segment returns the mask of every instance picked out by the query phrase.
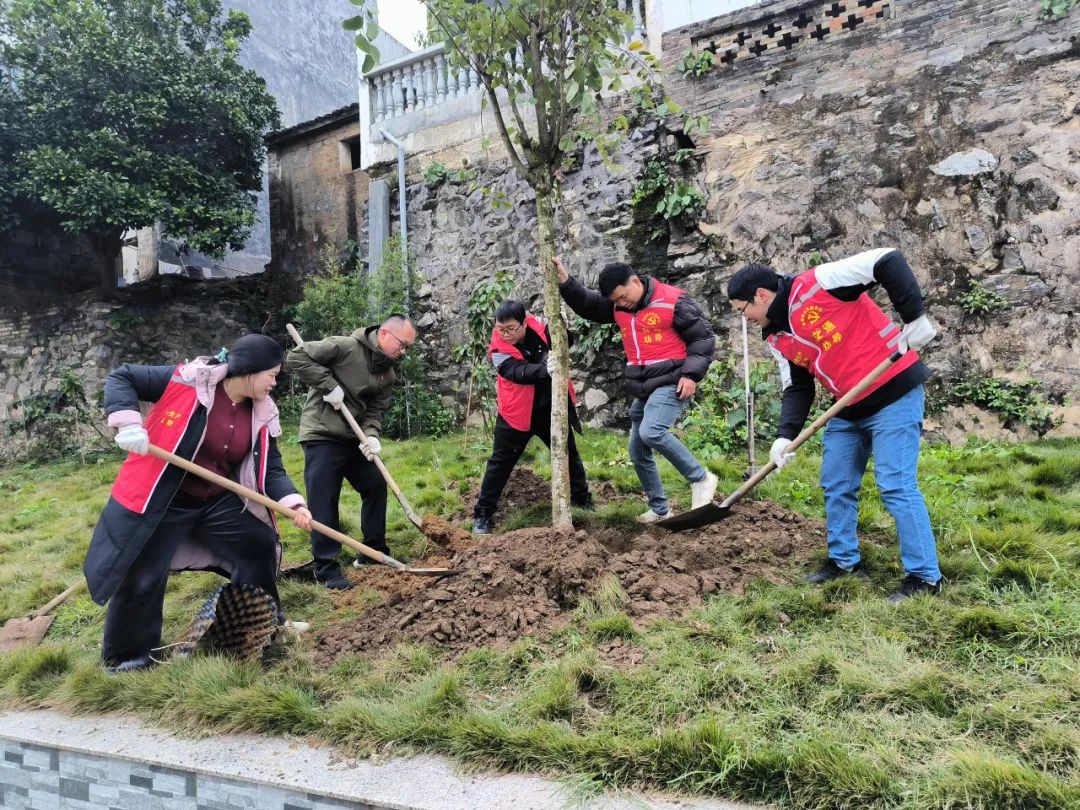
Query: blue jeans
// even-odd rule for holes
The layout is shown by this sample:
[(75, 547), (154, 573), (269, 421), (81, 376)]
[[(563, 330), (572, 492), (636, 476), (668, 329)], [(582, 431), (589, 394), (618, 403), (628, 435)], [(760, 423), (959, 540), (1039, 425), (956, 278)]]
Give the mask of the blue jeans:
[(658, 388), (646, 399), (634, 399), (630, 408), (631, 427), (628, 450), (637, 475), (648, 498), (649, 508), (661, 515), (668, 513), (668, 502), (652, 451), (656, 450), (674, 466), (679, 473), (692, 482), (700, 481), (706, 477), (706, 471), (691, 453), (671, 432), (671, 427), (689, 406), (693, 398), (681, 400), (677, 397), (675, 384)]
[(917, 466), (924, 408), (924, 388), (918, 386), (893, 403), (865, 419), (850, 421), (835, 417), (826, 426), (820, 480), (824, 491), (829, 557), (839, 566), (849, 569), (860, 561), (857, 533), (858, 493), (871, 451), (875, 460), (875, 479), (883, 501), (896, 523), (901, 559), (905, 572), (933, 584), (941, 579), (935, 542), (926, 505), (917, 483)]

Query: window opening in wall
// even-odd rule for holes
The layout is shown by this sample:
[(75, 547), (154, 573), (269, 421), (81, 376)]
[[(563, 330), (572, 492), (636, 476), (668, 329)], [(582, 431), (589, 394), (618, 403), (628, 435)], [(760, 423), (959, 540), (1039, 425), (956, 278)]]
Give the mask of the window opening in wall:
[(361, 136), (356, 136), (339, 142), (339, 153), (341, 172), (348, 173), (360, 168), (362, 164), (361, 159)]

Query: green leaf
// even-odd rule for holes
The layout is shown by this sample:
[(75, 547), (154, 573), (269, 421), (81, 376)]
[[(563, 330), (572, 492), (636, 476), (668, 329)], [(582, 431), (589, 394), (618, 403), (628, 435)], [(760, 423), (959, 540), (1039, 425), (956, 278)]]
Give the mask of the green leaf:
[(360, 31), (363, 27), (365, 23), (365, 19), (363, 15), (359, 15), (343, 20), (342, 26), (347, 32)]

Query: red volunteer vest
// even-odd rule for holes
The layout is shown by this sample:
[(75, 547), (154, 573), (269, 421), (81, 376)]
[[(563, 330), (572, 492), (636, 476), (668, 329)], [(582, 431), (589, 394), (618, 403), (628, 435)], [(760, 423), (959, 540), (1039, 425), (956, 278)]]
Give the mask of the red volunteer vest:
[[(199, 405), (195, 387), (183, 381), (175, 372), (160, 399), (152, 406), (145, 423), (150, 443), (174, 453), (188, 429), (191, 419)], [(168, 463), (153, 456), (130, 453), (121, 467), (111, 492), (112, 496), (124, 507), (140, 514), (144, 513)], [(266, 461), (269, 442), (269, 430), (264, 426), (252, 443), (252, 450), (259, 449), (259, 469), (255, 471), (258, 491), (265, 492)]]
[[(531, 430), (531, 419), (535, 386), (515, 383), (499, 375), (497, 379), (497, 404), (498, 412), (513, 429), (524, 432)], [(496, 353), (508, 354), (517, 359), (524, 360), (523, 355), (519, 348), (506, 340), (493, 328), (488, 354), (489, 360)], [(526, 316), (525, 327), (536, 333), (542, 342), (548, 345), (543, 324), (531, 314)], [(576, 403), (576, 393), (572, 384), (568, 382), (568, 389), (572, 402)]]
[[(835, 396), (842, 396), (896, 350), (901, 330), (864, 292), (854, 303), (837, 300), (817, 282), (815, 269), (811, 268), (793, 279), (788, 299), (789, 317), (791, 332), (780, 332), (768, 337), (769, 344), (791, 362), (807, 369)], [(920, 360), (917, 352), (909, 351), (854, 401), (859, 401)]]
[(687, 355), (686, 345), (673, 326), (675, 303), (685, 292), (676, 287), (653, 280), (653, 293), (650, 304), (634, 313), (617, 308), (614, 312), (615, 321), (619, 327), (628, 364), (642, 366), (664, 361), (685, 359)]

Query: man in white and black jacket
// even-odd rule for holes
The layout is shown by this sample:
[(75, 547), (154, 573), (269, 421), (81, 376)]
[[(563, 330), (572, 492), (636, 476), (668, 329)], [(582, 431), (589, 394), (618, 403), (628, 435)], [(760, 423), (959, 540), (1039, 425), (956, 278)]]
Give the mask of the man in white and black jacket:
[(692, 509), (712, 502), (718, 478), (701, 464), (671, 431), (672, 425), (684, 413), (712, 361), (715, 349), (715, 332), (696, 301), (679, 288), (637, 273), (625, 263), (610, 263), (603, 268), (598, 279), (599, 292), (588, 289), (570, 275), (560, 260), (555, 258), (560, 295), (577, 315), (597, 323), (617, 323), (628, 360), (624, 370), (624, 388), (633, 398), (629, 412), (631, 424), (628, 452), (648, 500), (649, 509), (636, 519), (641, 523), (652, 523), (668, 515), (669, 505), (652, 451), (662, 454), (691, 484)]
[[(871, 452), (875, 459), (875, 478), (884, 503), (896, 522), (901, 558), (906, 576), (891, 600), (896, 601), (918, 593), (940, 593), (941, 575), (927, 508), (917, 482), (917, 464), (924, 408), (924, 383), (930, 371), (915, 353), (930, 343), (937, 334), (924, 312), (921, 292), (911, 269), (899, 250), (887, 248), (862, 252), (846, 259), (817, 266), (794, 277), (779, 275), (768, 265), (750, 264), (738, 271), (728, 284), (728, 296), (734, 309), (763, 328), (763, 334), (780, 365), (783, 394), (779, 432), (769, 454), (779, 469), (795, 457), (786, 448), (802, 429), (815, 397), (815, 378), (838, 398), (897, 350), (905, 352), (869, 389), (831, 420), (826, 427), (820, 479), (825, 498), (829, 558), (821, 569), (808, 577), (811, 583), (823, 583), (847, 574), (866, 575), (856, 533), (859, 489)], [(898, 327), (871, 299), (867, 292), (880, 283), (905, 325)]]

